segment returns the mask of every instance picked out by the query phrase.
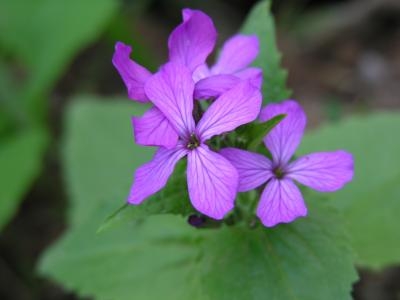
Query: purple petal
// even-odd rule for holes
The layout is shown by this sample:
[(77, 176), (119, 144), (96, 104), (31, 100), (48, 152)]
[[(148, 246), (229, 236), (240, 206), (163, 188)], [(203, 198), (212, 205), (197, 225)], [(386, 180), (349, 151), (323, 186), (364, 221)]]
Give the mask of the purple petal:
[(234, 87), (236, 85), (241, 81), (238, 77), (231, 75), (215, 75), (203, 79), (197, 82), (195, 86), (194, 97), (196, 99), (203, 99), (214, 98), (219, 96), (223, 93)]
[(238, 191), (243, 192), (251, 190), (256, 188), (269, 180), (273, 175), (271, 171), (272, 167), (272, 163), (269, 159), (262, 155), (239, 149), (235, 148), (225, 148), (220, 150), (220, 154), (229, 160), (232, 164), (237, 170), (239, 174), (239, 184)]
[(292, 180), (288, 179), (280, 179), (272, 178), (268, 183), (261, 196), (257, 209), (257, 215), (266, 227), (272, 227), (279, 223), (287, 223), (291, 222), (297, 218), (302, 217), (307, 215), (307, 210), (301, 193)]
[(200, 11), (185, 9), (183, 13), (184, 22), (177, 26), (171, 34), (168, 41), (169, 53), (170, 61), (179, 63), (185, 65), (192, 71), (201, 64), (205, 63), (207, 57), (212, 51), (216, 42), (217, 34), (215, 27), (210, 17)]
[(286, 114), (286, 116), (264, 139), (264, 143), (271, 153), (273, 158), (274, 162), (281, 165), (285, 165), (290, 159), (299, 145), (305, 129), (306, 123), (306, 116), (302, 108), (296, 101), (291, 100), (287, 100), (280, 103), (274, 104), (269, 104), (261, 110), (260, 117), (261, 121), (266, 121), (280, 114)]
[(215, 219), (221, 219), (233, 208), (237, 190), (238, 182), (238, 175), (236, 170), (230, 162), (222, 156), (210, 150), (205, 144), (188, 153), (188, 158), (187, 175), (189, 195), (193, 205), (197, 210), (206, 215)]
[(188, 21), (192, 16), (195, 11), (195, 10), (190, 9), (186, 8), (182, 10), (182, 17), (184, 22)]
[(206, 63), (199, 65), (193, 72), (192, 76), (193, 80), (197, 83), (198, 81), (212, 75), (211, 74), (210, 71)]
[(134, 182), (131, 188), (130, 194), (127, 201), (131, 204), (139, 204), (149, 196), (157, 192), (164, 187), (173, 171), (176, 164), (187, 152), (184, 148), (180, 147), (172, 149), (159, 148), (151, 161), (143, 165), (136, 170), (134, 177)]
[(333, 152), (327, 152), (315, 153), (303, 156), (299, 158), (288, 166), (287, 172), (289, 177), (309, 187), (322, 192), (331, 192), (342, 188), (347, 183), (352, 180), (354, 171), (354, 163), (352, 155), (344, 151), (341, 150)]
[(193, 100), (194, 84), (189, 69), (181, 65), (173, 63), (168, 63), (162, 67), (159, 71), (148, 80), (145, 85), (145, 91), (147, 95), (151, 100), (165, 116), (176, 130), (180, 136), (184, 136), (189, 132), (193, 132), (195, 127), (194, 120), (192, 115), (193, 105)]
[(227, 41), (225, 43), (218, 58), (217, 62), (211, 69), (212, 74), (228, 74), (236, 72), (248, 66), (257, 56), (259, 52), (259, 42), (257, 36), (253, 35), (249, 36), (243, 35), (235, 35)]
[(170, 123), (158, 108), (154, 107), (146, 112), (142, 117), (132, 117), (132, 123), (134, 131), (135, 141), (138, 144), (148, 146), (163, 146), (170, 149), (176, 146), (178, 139), (178, 135), (175, 130)]
[(250, 80), (251, 83), (256, 87), (260, 89), (262, 85), (263, 78), (263, 74), (261, 69), (260, 68), (250, 67), (252, 68), (248, 68), (244, 69), (241, 71), (234, 73), (235, 76), (238, 77), (243, 80)]
[(258, 116), (260, 109), (262, 98), (260, 91), (247, 81), (242, 81), (233, 88), (221, 95), (207, 110), (198, 124), (197, 129), (203, 141), (208, 139), (215, 135), (232, 130), (239, 126), (252, 121)]
[(129, 98), (141, 102), (148, 102), (148, 99), (144, 91), (144, 85), (146, 81), (152, 74), (145, 68), (130, 59), (131, 47), (126, 45), (121, 42), (117, 42), (115, 46), (115, 51), (112, 59), (112, 63), (118, 71), (127, 88)]

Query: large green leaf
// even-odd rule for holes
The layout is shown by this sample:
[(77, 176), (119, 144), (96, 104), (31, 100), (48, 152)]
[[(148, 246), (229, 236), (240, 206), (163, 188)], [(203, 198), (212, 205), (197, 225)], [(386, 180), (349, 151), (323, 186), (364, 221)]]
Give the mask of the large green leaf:
[[(118, 99), (111, 99), (104, 103), (99, 103), (99, 98), (87, 96), (82, 96), (73, 100), (72, 104), (67, 113), (67, 118), (65, 128), (66, 142), (63, 151), (67, 184), (68, 184), (70, 197), (74, 199), (70, 214), (74, 224), (83, 220), (99, 205), (106, 206), (104, 218), (108, 216), (110, 212), (123, 205), (128, 195), (134, 172), (137, 167), (151, 159), (153, 151), (150, 147), (135, 146), (130, 119), (132, 115), (141, 115), (147, 107), (131, 102), (124, 98)], [(81, 183), (86, 187), (82, 189)]]
[(353, 267), (353, 258), (346, 239), (341, 229), (340, 220), (334, 211), (323, 205), (316, 203), (309, 206), (310, 212), (309, 217), (287, 225), (281, 225), (272, 229), (267, 229), (261, 226), (254, 231), (247, 228), (231, 228), (218, 232), (211, 232), (205, 236), (202, 246), (203, 253), (198, 265), (203, 291), (210, 296), (209, 299), (277, 299), (305, 299), (309, 300), (326, 299), (350, 299), (351, 283), (356, 280), (357, 276)]
[(26, 65), (28, 74), (24, 98), (29, 111), (42, 116), (45, 112), (44, 93), (52, 86), (71, 60), (76, 52), (86, 46), (99, 35), (109, 19), (116, 12), (117, 4), (116, 0), (92, 0), (88, 1), (72, 0), (68, 1), (56, 0), (37, 0), (33, 1), (17, 0), (6, 0), (2, 2), (0, 13), (0, 48), (16, 56), (20, 61)]
[(326, 126), (307, 135), (302, 143), (300, 154), (304, 153), (340, 149), (346, 149), (354, 155), (355, 161), (355, 176), (353, 182), (337, 193), (328, 195), (339, 208), (343, 210), (350, 233), (353, 245), (358, 255), (358, 263), (366, 267), (379, 268), (391, 264), (400, 263), (400, 220), (398, 216), (400, 211), (400, 163), (400, 142), (398, 138), (398, 131), (400, 127), (400, 113), (380, 113), (370, 116), (354, 117), (341, 123)]
[[(36, 0), (32, 1), (16, 0), (6, 0), (1, 2), (0, 17), (0, 55), (12, 58), (19, 71), (24, 76), (13, 76), (1, 57), (0, 86), (0, 125), (1, 142), (0, 151), (0, 178), (2, 182), (2, 188), (0, 192), (0, 226), (6, 223), (18, 205), (20, 199), (29, 187), (34, 178), (40, 171), (40, 164), (47, 140), (47, 134), (44, 129), (28, 129), (24, 133), (23, 128), (35, 126), (31, 124), (42, 124), (45, 120), (47, 101), (46, 94), (66, 67), (78, 50), (86, 46), (100, 33), (107, 21), (114, 14), (117, 4), (115, 0), (70, 1), (52, 0)], [(15, 128), (19, 128), (16, 136), (9, 135)]]
[(191, 286), (185, 286), (190, 284), (191, 269), (189, 264), (196, 262), (196, 251), (191, 247), (190, 236), (184, 233), (189, 229), (180, 219), (171, 219), (171, 216), (151, 217), (149, 221), (140, 226), (129, 224), (122, 228), (111, 229), (96, 235), (97, 226), (102, 220), (102, 211), (93, 210), (93, 215), (87, 217), (85, 221), (79, 227), (72, 224), (74, 229), (69, 231), (60, 242), (48, 251), (41, 263), (41, 272), (54, 278), (71, 290), (77, 291), (80, 295), (90, 295), (98, 299), (159, 299), (162, 295), (162, 299), (190, 299)]
[(19, 91), (16, 84), (11, 75), (10, 67), (0, 58), (0, 140), (3, 138), (16, 127), (23, 126), (23, 122), (26, 118), (23, 111), (21, 110), (20, 103), (16, 100), (19, 96)]
[[(139, 232), (137, 231), (135, 222), (127, 222), (122, 229), (108, 230), (100, 234), (95, 234), (99, 227), (112, 210), (124, 204), (129, 191), (135, 169), (150, 159), (153, 151), (148, 148), (141, 147), (134, 144), (131, 126), (130, 115), (141, 115), (146, 107), (121, 99), (110, 99), (106, 103), (92, 97), (83, 96), (74, 100), (67, 113), (66, 124), (65, 147), (63, 153), (66, 180), (71, 201), (69, 219), (71, 229), (57, 246), (45, 259), (43, 269), (54, 269), (60, 271), (66, 278), (75, 277), (84, 284), (80, 287), (71, 287), (67, 280), (63, 281), (65, 285), (84, 293), (101, 295), (108, 299), (118, 299), (120, 294), (129, 295), (133, 286), (127, 280), (131, 280), (132, 270), (139, 268), (145, 270), (145, 265), (150, 259), (165, 264), (167, 269), (170, 262), (173, 266), (175, 260), (185, 259), (185, 251), (174, 246), (169, 250), (160, 247), (158, 252), (141, 252), (143, 239), (155, 234), (163, 238), (174, 237), (175, 231), (188, 228), (156, 220), (157, 224), (162, 224), (164, 232), (159, 232), (150, 227)], [(85, 279), (92, 278), (95, 285), (99, 285), (95, 291), (86, 288)], [(139, 258), (134, 264), (126, 262), (126, 255)], [(141, 210), (149, 204), (153, 207), (149, 199), (140, 206), (131, 208)], [(170, 273), (166, 272), (167, 278), (175, 278), (176, 271), (170, 267)], [(81, 260), (85, 261), (85, 267), (74, 264)], [(162, 286), (164, 277), (160, 276), (157, 284)], [(112, 253), (122, 254), (109, 259)], [(66, 257), (66, 261), (59, 260), (59, 255)], [(131, 251), (137, 251), (142, 254), (132, 255)], [(73, 268), (65, 268), (65, 263)], [(153, 271), (148, 269), (149, 275)], [(80, 275), (74, 274), (78, 270)], [(138, 299), (145, 299), (143, 295)], [(138, 288), (137, 295), (141, 293)]]
[(0, 180), (1, 184), (0, 195), (0, 230), (8, 222), (15, 212), (18, 206), (20, 198), (22, 198), (33, 181), (40, 171), (42, 163), (42, 157), (48, 141), (48, 137), (45, 131), (39, 128), (33, 128), (24, 132), (2, 140), (0, 146)]
[[(108, 103), (94, 103), (95, 98), (87, 97), (78, 97), (67, 114), (66, 132), (65, 159), (67, 167), (66, 172), (73, 170), (75, 174), (67, 176), (71, 189), (71, 197), (83, 197), (76, 202), (78, 206), (73, 208), (72, 217), (82, 219), (100, 203), (107, 204), (108, 209), (102, 221), (107, 221), (102, 227), (107, 227), (116, 223), (134, 222), (141, 218), (150, 214), (168, 213), (188, 214), (192, 209), (188, 200), (186, 188), (186, 175), (184, 162), (178, 164), (174, 173), (165, 189), (148, 199), (140, 206), (124, 205), (133, 177), (133, 173), (137, 167), (150, 160), (153, 150), (149, 147), (142, 147), (134, 144), (130, 119), (130, 115), (142, 115), (146, 106), (128, 102), (125, 98), (125, 103), (118, 103), (118, 99), (114, 99)], [(74, 189), (80, 184), (75, 182), (84, 182), (91, 187), (86, 195)], [(118, 207), (122, 207), (115, 215), (110, 217), (110, 212), (116, 211)], [(88, 201), (94, 198), (94, 201)]]
[(101, 225), (98, 231), (100, 232), (112, 226), (120, 225), (121, 226), (127, 223), (138, 222), (142, 221), (146, 217), (157, 214), (175, 214), (185, 216), (196, 212), (190, 203), (186, 185), (186, 164), (184, 160), (177, 163), (177, 164), (173, 173), (168, 181), (166, 186), (160, 191), (147, 199), (143, 204), (136, 206), (125, 204), (107, 218)]
[(336, 228), (340, 227), (340, 220), (332, 216), (332, 211), (319, 208), (312, 211), (309, 218), (270, 230), (261, 227), (254, 229), (232, 227), (219, 229), (197, 230), (189, 227), (183, 219), (173, 215), (152, 217), (140, 225), (127, 224), (123, 227), (111, 229), (97, 235), (95, 234), (96, 226), (103, 212), (96, 211), (78, 226), (74, 226), (59, 243), (49, 250), (41, 262), (40, 271), (84, 296), (93, 296), (97, 299), (169, 299), (173, 300), (200, 299), (290, 299), (321, 300), (350, 299), (351, 284), (357, 277), (352, 264), (353, 260), (342, 232)]
[(241, 30), (242, 33), (249, 34), (255, 34), (258, 36), (260, 43), (260, 52), (253, 65), (262, 68), (263, 72), (263, 85), (262, 89), (263, 93), (263, 100), (264, 104), (273, 101), (277, 101), (287, 99), (291, 93), (286, 86), (287, 71), (281, 67), (281, 54), (280, 54), (276, 44), (274, 20), (270, 12), (270, 0), (265, 0), (255, 5), (248, 16)]
[[(144, 222), (130, 222), (96, 234), (97, 229), (112, 208), (123, 202), (128, 191), (133, 169), (149, 158), (149, 154), (133, 144), (130, 128), (129, 115), (138, 113), (137, 104), (76, 102), (67, 114), (64, 165), (67, 185), (71, 198), (70, 227), (65, 236), (43, 256), (40, 266), (40, 271), (82, 295), (90, 295), (98, 299), (185, 299), (319, 299), (349, 299), (351, 284), (356, 278), (352, 263), (352, 254), (347, 245), (346, 239), (340, 229), (341, 221), (333, 211), (321, 205), (311, 205), (309, 217), (288, 225), (282, 225), (274, 229), (238, 227), (223, 227), (219, 229), (197, 229), (190, 227), (182, 217), (170, 215), (148, 217)], [(175, 187), (177, 196), (187, 186)], [(166, 196), (163, 201), (171, 201)]]

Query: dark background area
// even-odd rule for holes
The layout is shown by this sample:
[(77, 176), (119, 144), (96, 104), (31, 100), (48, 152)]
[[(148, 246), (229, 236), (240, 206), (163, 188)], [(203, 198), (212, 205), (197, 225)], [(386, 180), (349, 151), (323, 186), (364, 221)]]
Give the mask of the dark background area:
[[(39, 277), (35, 272), (35, 265), (42, 251), (58, 238), (66, 227), (65, 218), (68, 203), (64, 188), (59, 157), (61, 146), (63, 113), (71, 95), (84, 92), (102, 95), (125, 94), (123, 84), (111, 63), (114, 42), (118, 39), (131, 44), (132, 33), (139, 48), (141, 63), (153, 69), (167, 58), (166, 40), (171, 29), (180, 22), (180, 8), (187, 7), (202, 9), (213, 18), (219, 33), (219, 43), (237, 31), (254, 1), (243, 0), (193, 1), (167, 0), (153, 0), (143, 13), (136, 14), (137, 7), (133, 1), (125, 1), (116, 17), (97, 41), (79, 53), (60, 80), (50, 96), (51, 112), (49, 118), (54, 139), (45, 157), (45, 167), (22, 203), (16, 216), (0, 234), (0, 299), (28, 300), (33, 299), (52, 299), (59, 300), (80, 298), (47, 279)], [(288, 85), (293, 91), (293, 97), (303, 104), (310, 117), (309, 128), (316, 126), (325, 120), (335, 121), (351, 113), (367, 112), (373, 110), (400, 108), (400, 0), (327, 0), (323, 1), (299, 0), (275, 0), (273, 6), (273, 12), (276, 18), (278, 44), (282, 54), (283, 65), (289, 72)], [(396, 299), (400, 293), (400, 267), (394, 267), (380, 272), (360, 270), (360, 281), (354, 285), (354, 298), (360, 300), (380, 299), (385, 300)], [(120, 26), (132, 27), (132, 32), (121, 33)]]

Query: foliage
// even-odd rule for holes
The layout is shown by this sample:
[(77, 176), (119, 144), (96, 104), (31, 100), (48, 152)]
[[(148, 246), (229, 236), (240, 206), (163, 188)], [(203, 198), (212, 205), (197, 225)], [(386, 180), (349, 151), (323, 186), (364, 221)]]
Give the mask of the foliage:
[[(257, 223), (242, 222), (231, 226), (223, 225), (218, 229), (196, 229), (187, 225), (181, 215), (186, 216), (193, 212), (187, 194), (184, 161), (178, 164), (165, 189), (146, 200), (139, 206), (124, 205), (135, 168), (149, 160), (152, 152), (135, 145), (132, 141), (129, 118), (131, 114), (140, 115), (145, 107), (130, 103), (121, 103), (116, 99), (100, 102), (97, 98), (87, 96), (76, 99), (67, 114), (65, 144), (63, 159), (67, 185), (72, 203), (69, 215), (70, 228), (63, 238), (44, 255), (40, 264), (41, 273), (54, 278), (83, 296), (93, 296), (99, 299), (244, 299), (350, 299), (351, 284), (358, 278), (353, 266), (354, 258), (347, 237), (342, 227), (343, 221), (333, 208), (314, 197), (309, 203), (309, 216), (296, 222), (267, 229)], [(273, 21), (269, 12), (269, 1), (264, 1), (254, 8), (244, 26), (243, 32), (259, 34), (261, 45), (261, 56), (254, 64), (264, 69), (264, 103), (285, 99), (291, 93), (285, 88), (286, 74), (280, 67), (280, 57), (275, 44)], [(285, 116), (279, 116), (269, 121), (243, 127), (234, 134), (236, 139), (244, 131), (252, 133), (252, 141), (244, 141), (244, 149), (257, 148), (265, 134)], [(242, 193), (239, 205), (248, 205), (250, 193)], [(112, 216), (108, 214), (121, 206)]]
[(41, 0), (35, 1), (7, 0), (2, 2), (0, 13), (0, 139), (0, 162), (1, 160), (0, 178), (4, 184), (0, 193), (1, 212), (0, 217), (0, 225), (4, 225), (12, 216), (18, 206), (18, 202), (26, 192), (34, 180), (40, 173), (43, 156), (49, 140), (49, 135), (46, 124), (49, 91), (66, 68), (76, 53), (92, 42), (101, 32), (109, 19), (114, 13), (117, 6), (115, 0), (85, 1), (63, 1)]
[(0, 148), (0, 180), (2, 188), (0, 190), (0, 230), (10, 219), (16, 210), (18, 205), (18, 200), (22, 198), (34, 179), (40, 171), (41, 165), (41, 156), (49, 138), (44, 130), (39, 128), (33, 128), (22, 133), (11, 137), (2, 144)]
[[(400, 171), (397, 167), (400, 163), (398, 153), (400, 153), (400, 143), (395, 137), (400, 126), (400, 115), (395, 113), (381, 113), (375, 115), (351, 118), (341, 123), (326, 126), (307, 135), (303, 141), (300, 151), (305, 154), (316, 150), (323, 151), (335, 149), (346, 149), (354, 155), (355, 161), (355, 176), (353, 182), (342, 190), (330, 196), (337, 207), (343, 211), (348, 229), (351, 236), (352, 244), (358, 255), (357, 263), (370, 268), (381, 268), (388, 265), (400, 263), (400, 234), (398, 230), (400, 224), (398, 216), (400, 209), (400, 188), (399, 184), (400, 176)], [(310, 196), (318, 197), (314, 193)]]
[[(350, 299), (351, 285), (357, 278), (354, 262), (366, 267), (380, 268), (400, 261), (398, 250), (400, 237), (397, 231), (396, 213), (400, 208), (397, 200), (400, 196), (398, 161), (399, 144), (393, 138), (400, 121), (398, 115), (392, 114), (354, 118), (343, 123), (327, 126), (305, 137), (301, 153), (343, 148), (354, 153), (356, 160), (356, 177), (353, 184), (333, 196), (321, 197), (310, 191), (305, 192), (309, 216), (291, 223), (267, 229), (254, 219), (254, 207), (258, 198), (257, 190), (240, 194), (234, 211), (222, 222), (215, 221), (219, 228), (192, 228), (185, 219), (195, 212), (188, 197), (186, 178), (186, 160), (179, 162), (166, 187), (137, 206), (124, 204), (136, 168), (151, 159), (154, 150), (133, 144), (130, 116), (143, 114), (147, 106), (133, 103), (124, 98), (101, 98), (93, 96), (80, 96), (74, 98), (66, 113), (62, 149), (63, 170), (70, 203), (68, 214), (68, 229), (63, 237), (44, 254), (39, 265), (39, 273), (50, 277), (82, 296), (92, 296), (98, 299), (301, 299)], [(0, 231), (10, 221), (23, 197), (41, 172), (44, 154), (51, 141), (47, 120), (50, 92), (77, 53), (92, 43), (104, 32), (113, 40), (119, 38), (129, 42), (128, 18), (114, 18), (119, 3), (115, 0), (64, 1), (56, 0), (4, 0), (0, 12), (0, 178), (2, 185), (0, 192)], [(264, 104), (288, 98), (291, 93), (286, 86), (287, 72), (281, 68), (281, 58), (275, 39), (275, 29), (269, 1), (262, 1), (252, 9), (240, 32), (257, 35), (260, 40), (260, 55), (253, 64), (264, 72), (263, 88)], [(269, 121), (244, 125), (236, 131), (225, 135), (209, 146), (216, 151), (222, 146), (236, 146), (253, 151), (266, 152), (262, 140), (286, 115), (279, 115)], [(134, 51), (152, 70), (156, 69), (145, 48), (138, 45)], [(142, 0), (129, 4), (136, 13), (151, 3), (147, 0)], [(355, 259), (351, 246), (355, 248), (357, 255)], [(106, 28), (111, 19), (114, 23)]]
[[(67, 183), (70, 187), (69, 194), (71, 198), (77, 198), (71, 205), (70, 214), (71, 220), (85, 220), (87, 216), (101, 204), (108, 205), (107, 213), (124, 204), (127, 196), (132, 179), (134, 170), (146, 161), (150, 160), (152, 153), (148, 148), (138, 146), (134, 144), (130, 119), (131, 115), (139, 115), (143, 113), (146, 107), (123, 99), (114, 98), (104, 104), (96, 104), (100, 99), (93, 96), (81, 96), (75, 98), (67, 113), (65, 128), (66, 143), (63, 149), (64, 164)], [(85, 182), (87, 194), (83, 194), (80, 190), (76, 190), (81, 182)]]
[(252, 151), (256, 151), (258, 149), (264, 138), (275, 126), (285, 118), (285, 115), (278, 115), (273, 118), (264, 122), (256, 123), (252, 123), (242, 126), (245, 128), (241, 128), (243, 132), (243, 137), (239, 136), (239, 140), (240, 139), (245, 141), (245, 149), (248, 149)]
[(31, 118), (42, 120), (46, 113), (47, 100), (45, 100), (46, 92), (50, 89), (76, 53), (95, 39), (106, 24), (117, 8), (115, 0), (67, 1), (42, 0), (29, 2), (22, 0), (5, 0), (0, 13), (0, 48), (23, 64), (28, 75), (22, 95), (22, 107), (29, 111)]
[(150, 215), (165, 214), (175, 214), (185, 216), (195, 212), (195, 211), (190, 202), (189, 199), (186, 187), (186, 163), (183, 160), (176, 165), (174, 172), (165, 187), (160, 191), (146, 200), (143, 204), (136, 206), (125, 204), (114, 213), (108, 217), (101, 225), (98, 231), (100, 232), (112, 226), (123, 226), (128, 223), (144, 221), (142, 220)]
[[(312, 203), (310, 217), (288, 225), (283, 225), (273, 229), (267, 229), (261, 226), (251, 230), (246, 227), (223, 227), (217, 230), (209, 229), (197, 230), (188, 226), (180, 216), (159, 216), (147, 218), (142, 222), (133, 222), (95, 234), (99, 225), (118, 199), (123, 199), (129, 187), (132, 170), (149, 158), (150, 154), (132, 143), (128, 115), (141, 111), (138, 105), (113, 101), (106, 103), (85, 102), (80, 98), (69, 111), (67, 119), (64, 163), (72, 204), (70, 214), (70, 231), (43, 257), (40, 267), (42, 273), (52, 277), (81, 294), (94, 296), (98, 299), (216, 299), (282, 299), (282, 294), (288, 299), (348, 299), (352, 282), (357, 278), (352, 265), (352, 253), (347, 244), (347, 240), (340, 227), (340, 218), (329, 207)], [(185, 186), (174, 186), (183, 191)], [(158, 199), (147, 199), (148, 204)], [(165, 201), (173, 199), (159, 199)]]
[(270, 11), (270, 1), (261, 1), (252, 9), (242, 27), (241, 32), (247, 34), (255, 34), (258, 36), (260, 43), (260, 51), (259, 55), (253, 64), (258, 67), (262, 68), (263, 72), (263, 85), (262, 89), (263, 97), (263, 103), (266, 104), (273, 101), (277, 101), (287, 99), (291, 93), (286, 87), (287, 71), (281, 68), (281, 55), (278, 50), (276, 43), (274, 20)]

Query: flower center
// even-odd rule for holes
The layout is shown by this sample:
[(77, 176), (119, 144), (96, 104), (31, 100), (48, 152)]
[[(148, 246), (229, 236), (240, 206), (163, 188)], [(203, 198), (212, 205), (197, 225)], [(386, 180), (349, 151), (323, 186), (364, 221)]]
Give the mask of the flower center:
[(186, 144), (187, 149), (192, 150), (193, 150), (198, 147), (200, 146), (200, 142), (198, 138), (195, 133), (191, 133), (189, 137), (187, 145)]
[(274, 173), (276, 178), (278, 179), (282, 179), (284, 177), (285, 173), (283, 169), (280, 167), (278, 166), (273, 169), (273, 173)]

